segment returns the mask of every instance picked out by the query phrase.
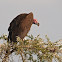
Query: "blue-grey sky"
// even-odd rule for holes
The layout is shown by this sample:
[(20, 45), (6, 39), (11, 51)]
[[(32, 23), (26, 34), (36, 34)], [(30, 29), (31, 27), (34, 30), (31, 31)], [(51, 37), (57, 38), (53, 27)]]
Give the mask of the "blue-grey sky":
[(62, 0), (0, 0), (0, 34), (1, 36), (4, 32), (4, 34), (8, 34), (8, 31), (7, 30), (9, 25), (13, 18), (17, 16), (18, 14), (22, 13), (26, 13), (33, 12), (34, 16), (34, 18), (35, 18), (39, 21), (40, 25), (39, 27), (38, 27), (34, 25), (32, 25), (30, 32), (27, 34), (33, 34), (31, 35), (37, 36), (39, 33), (41, 37), (43, 37), (47, 34), (50, 39), (54, 41), (57, 40), (62, 39), (62, 27), (61, 29), (62, 25)]

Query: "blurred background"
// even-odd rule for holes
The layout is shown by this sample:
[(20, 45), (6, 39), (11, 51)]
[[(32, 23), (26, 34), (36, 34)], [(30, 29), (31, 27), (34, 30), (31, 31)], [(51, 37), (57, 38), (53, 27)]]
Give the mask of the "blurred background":
[(27, 34), (32, 34), (34, 36), (38, 36), (36, 35), (40, 34), (40, 37), (44, 38), (46, 34), (47, 36), (48, 34), (48, 36), (52, 41), (56, 41), (57, 40), (62, 39), (62, 27), (61, 29), (62, 25), (62, 0), (0, 0), (0, 36), (3, 34), (7, 34), (8, 36), (8, 28), (11, 21), (18, 15), (22, 13), (26, 13), (33, 12), (34, 16), (34, 18), (36, 18), (40, 24), (40, 26), (39, 27), (35, 25), (32, 25), (30, 32)]

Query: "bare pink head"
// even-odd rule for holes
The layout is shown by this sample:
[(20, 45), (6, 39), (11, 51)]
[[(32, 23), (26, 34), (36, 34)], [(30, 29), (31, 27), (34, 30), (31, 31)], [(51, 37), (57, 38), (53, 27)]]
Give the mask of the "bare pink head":
[(39, 24), (37, 20), (38, 19), (33, 19), (33, 24), (37, 24), (35, 25), (39, 26)]

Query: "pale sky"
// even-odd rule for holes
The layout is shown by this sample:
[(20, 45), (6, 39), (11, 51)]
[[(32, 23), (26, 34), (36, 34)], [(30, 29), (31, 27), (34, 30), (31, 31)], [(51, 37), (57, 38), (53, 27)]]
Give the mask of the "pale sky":
[(48, 36), (52, 41), (56, 41), (57, 40), (62, 39), (62, 27), (61, 29), (62, 25), (62, 0), (0, 0), (0, 36), (3, 34), (8, 34), (8, 27), (10, 23), (13, 19), (14, 18), (18, 15), (22, 13), (26, 13), (33, 12), (34, 16), (34, 18), (36, 18), (40, 24), (40, 26), (38, 27), (34, 25), (32, 25), (30, 32), (27, 34), (33, 34), (31, 35), (38, 36), (36, 35), (40, 34), (40, 36), (44, 38), (46, 34), (47, 36), (48, 34)]

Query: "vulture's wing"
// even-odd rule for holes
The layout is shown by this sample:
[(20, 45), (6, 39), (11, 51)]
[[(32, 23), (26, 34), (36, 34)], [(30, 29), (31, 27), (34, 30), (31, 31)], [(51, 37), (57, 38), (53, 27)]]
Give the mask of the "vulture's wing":
[(22, 20), (29, 14), (23, 13), (25, 14), (21, 14), (14, 18), (10, 24), (9, 29), (8, 27), (8, 31), (14, 30), (16, 26), (18, 26), (21, 21), (22, 23)]
[(33, 13), (32, 12), (28, 14), (26, 14), (26, 13), (18, 15), (16, 18), (14, 18), (12, 22), (11, 22), (9, 27), (8, 30), (9, 31), (8, 40), (10, 39), (10, 41), (14, 41), (15, 43), (16, 39), (16, 36), (18, 36), (22, 39), (26, 36), (29, 31), (31, 26), (33, 22)]

